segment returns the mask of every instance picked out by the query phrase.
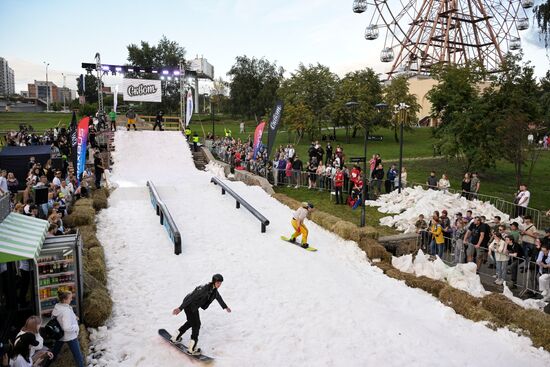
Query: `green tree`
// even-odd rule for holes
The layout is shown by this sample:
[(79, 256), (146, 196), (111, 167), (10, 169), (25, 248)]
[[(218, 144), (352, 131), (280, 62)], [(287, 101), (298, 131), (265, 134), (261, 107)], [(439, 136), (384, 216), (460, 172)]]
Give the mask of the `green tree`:
[[(392, 79), (389, 85), (384, 88), (384, 100), (388, 105), (390, 109), (399, 104), (400, 103), (404, 103), (409, 106), (406, 113), (406, 118), (404, 122), (404, 128), (410, 130), (412, 126), (416, 125), (417, 119), (417, 114), (420, 110), (420, 106), (417, 101), (417, 97), (409, 92), (409, 84), (407, 76), (399, 76)], [(403, 119), (395, 112), (390, 120), (390, 123), (394, 131), (394, 136), (395, 142), (399, 142), (397, 131)]]
[(540, 104), (543, 124), (548, 131), (550, 128), (550, 71), (547, 71), (545, 77), (541, 79), (540, 84), (540, 91), (541, 93), (539, 106)]
[[(377, 74), (370, 68), (365, 69), (348, 73), (339, 81), (335, 90), (335, 95), (330, 104), (330, 111), (332, 119), (335, 125), (344, 125), (346, 130), (346, 142), (350, 143), (350, 128), (353, 128), (353, 134), (354, 138), (358, 128), (367, 128), (372, 132), (376, 125), (380, 124), (379, 116), (375, 106), (383, 101), (382, 92), (382, 87)], [(354, 111), (345, 106), (348, 101), (353, 101), (358, 102), (358, 106)]]
[[(167, 68), (173, 70), (178, 69), (180, 64), (185, 65), (185, 56), (186, 52), (184, 47), (180, 46), (178, 42), (169, 40), (164, 34), (157, 45), (151, 45), (145, 41), (141, 41), (139, 45), (133, 44), (127, 45), (128, 55), (127, 59), (130, 65), (140, 66), (144, 67)], [(162, 101), (158, 104), (142, 104), (141, 111), (145, 114), (154, 115), (158, 110), (162, 110), (167, 114), (179, 114), (180, 108), (180, 100), (179, 81), (162, 81)], [(157, 74), (143, 73), (134, 73), (127, 73), (127, 77), (142, 79), (157, 79), (161, 76)]]
[[(88, 74), (87, 76), (86, 74), (84, 79), (85, 83), (83, 94), (85, 98), (86, 103), (97, 103), (98, 101), (98, 91), (97, 87), (98, 81), (97, 77), (94, 75)], [(78, 85), (79, 81), (79, 78), (76, 79)], [(102, 84), (102, 88), (104, 86), (103, 82)]]
[(540, 34), (543, 39), (544, 39), (546, 48), (550, 43), (550, 3), (547, 1), (536, 6), (535, 5), (534, 12), (536, 21), (539, 28)]
[(315, 128), (313, 112), (304, 103), (300, 102), (296, 104), (289, 104), (285, 106), (285, 110), (282, 118), (282, 122), (289, 133), (294, 132), (296, 133), (296, 138), (294, 143), (298, 144), (303, 137), (305, 132), (312, 135)]
[(534, 76), (534, 68), (527, 63), (520, 65), (521, 55), (517, 56), (509, 56), (504, 65), (504, 70), (492, 84), (491, 88), (486, 91), (483, 96), (491, 113), (487, 115), (486, 121), (495, 126), (500, 149), (501, 156), (514, 165), (516, 182), (517, 186), (521, 183), (524, 177), (523, 167), (528, 166), (528, 176), (527, 180), (529, 185), (534, 167), (541, 151), (536, 148), (536, 143), (528, 145), (528, 134), (536, 135), (536, 128), (541, 116), (540, 95), (540, 89)]
[(229, 112), (230, 105), (228, 95), (228, 90), (229, 84), (220, 77), (214, 80), (210, 91), (211, 99), (214, 110), (217, 113), (225, 113)]
[(282, 80), (284, 71), (283, 67), (278, 67), (276, 63), (268, 61), (264, 58), (258, 59), (254, 57), (250, 58), (245, 55), (236, 57), (236, 61), (227, 74), (231, 78), (230, 87), (230, 94), (231, 112), (236, 115), (246, 116), (248, 118), (255, 117), (256, 121), (268, 110), (273, 106), (276, 100), (276, 94)]
[(499, 156), (499, 142), (496, 136), (496, 121), (486, 120), (490, 111), (486, 103), (481, 99), (480, 84), (484, 79), (485, 73), (475, 65), (458, 66), (454, 65), (447, 65), (433, 71), (434, 78), (440, 82), (428, 92), (428, 98), (432, 104), (432, 116), (438, 118), (439, 124), (435, 131), (435, 136), (439, 139), (437, 144), (441, 152), (449, 158), (456, 158), (461, 163), (464, 170), (469, 171), (473, 169), (482, 170), (495, 165), (496, 160)]
[(286, 106), (304, 104), (313, 114), (316, 127), (320, 134), (323, 120), (328, 115), (330, 102), (334, 99), (335, 91), (338, 81), (338, 76), (331, 72), (329, 68), (318, 63), (317, 65), (310, 65), (307, 67), (302, 64), (300, 64), (297, 70), (293, 73), (289, 79), (284, 80), (279, 91), (279, 95), (283, 98)]

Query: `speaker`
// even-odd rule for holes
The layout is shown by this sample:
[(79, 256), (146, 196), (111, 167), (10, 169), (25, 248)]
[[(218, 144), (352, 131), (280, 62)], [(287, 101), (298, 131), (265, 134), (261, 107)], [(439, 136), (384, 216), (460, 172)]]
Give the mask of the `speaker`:
[(63, 165), (62, 158), (58, 157), (59, 158), (53, 158), (51, 159), (52, 167), (53, 169), (57, 171), (57, 170), (61, 170), (63, 169)]
[(34, 204), (39, 205), (43, 204), (48, 202), (48, 187), (44, 186), (45, 187), (35, 187), (33, 191), (34, 195)]

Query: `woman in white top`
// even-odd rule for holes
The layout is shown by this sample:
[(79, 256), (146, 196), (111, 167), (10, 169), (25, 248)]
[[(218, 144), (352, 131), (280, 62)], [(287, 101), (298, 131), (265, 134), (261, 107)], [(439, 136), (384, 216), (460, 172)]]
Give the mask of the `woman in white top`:
[(59, 291), (58, 296), (59, 301), (55, 306), (52, 312), (52, 317), (56, 317), (64, 333), (63, 337), (56, 341), (52, 351), (54, 356), (51, 362), (55, 361), (65, 341), (69, 346), (74, 358), (75, 366), (79, 367), (83, 367), (84, 363), (80, 348), (78, 337), (79, 329), (78, 320), (70, 304), (74, 295), (69, 291)]
[(16, 345), (19, 341), (19, 337), (26, 333), (31, 333), (35, 335), (35, 338), (39, 345), (31, 346), (30, 353), (30, 358), (33, 360), (34, 366), (39, 366), (41, 361), (47, 358), (49, 359), (53, 358), (53, 354), (49, 352), (47, 348), (44, 348), (43, 343), (43, 339), (39, 332), (42, 321), (39, 316), (30, 316), (26, 321), (24, 326), (17, 335), (15, 342)]
[[(407, 172), (405, 167), (403, 167), (402, 170), (401, 174), (400, 172), (401, 180), (401, 187), (402, 189), (406, 187), (407, 181)], [(397, 174), (394, 181), (394, 187), (398, 188), (399, 186), (399, 177)]]
[(446, 174), (443, 174), (441, 178), (438, 182), (438, 189), (446, 193), (450, 187), (450, 182)]
[(33, 367), (33, 362), (30, 356), (31, 348), (39, 345), (38, 341), (33, 333), (24, 333), (17, 337), (13, 349), (13, 355), (10, 362), (10, 367)]

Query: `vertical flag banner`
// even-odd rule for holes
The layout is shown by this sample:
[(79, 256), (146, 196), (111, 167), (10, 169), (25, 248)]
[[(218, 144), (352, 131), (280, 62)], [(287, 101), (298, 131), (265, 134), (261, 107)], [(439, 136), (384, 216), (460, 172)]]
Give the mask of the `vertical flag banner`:
[(114, 91), (113, 107), (113, 111), (116, 113), (117, 112), (118, 98), (118, 85), (116, 85)]
[(192, 117), (193, 113), (194, 104), (193, 103), (193, 95), (191, 90), (189, 90), (187, 94), (186, 109), (186, 126), (188, 126)]
[(270, 154), (275, 141), (276, 133), (280, 123), (283, 111), (283, 102), (279, 99), (273, 109), (269, 124), (268, 137), (268, 141), (267, 152), (269, 158)]
[(263, 121), (256, 127), (254, 135), (253, 154), (253, 159), (256, 159), (261, 144), (261, 140), (264, 128), (266, 123)]
[(76, 114), (73, 110), (72, 118), (69, 129), (70, 137), (71, 150), (70, 151), (70, 162), (72, 162), (73, 168), (76, 173), (77, 163), (77, 121)]
[(85, 117), (78, 122), (77, 137), (77, 152), (78, 156), (77, 161), (78, 159), (77, 166), (77, 176), (80, 181), (82, 178), (82, 174), (85, 168), (86, 156), (87, 143), (89, 124), (89, 117)]

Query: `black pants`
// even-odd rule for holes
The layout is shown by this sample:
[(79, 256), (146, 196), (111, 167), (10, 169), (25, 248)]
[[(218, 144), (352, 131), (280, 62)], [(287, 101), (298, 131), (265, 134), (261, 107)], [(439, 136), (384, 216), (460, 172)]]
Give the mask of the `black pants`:
[(102, 177), (103, 171), (96, 171), (95, 174), (95, 185), (96, 189), (100, 188), (101, 179)]
[(201, 324), (199, 313), (199, 309), (190, 310), (183, 308), (187, 318), (187, 322), (178, 329), (181, 336), (190, 328), (192, 329), (191, 339), (198, 343), (198, 337)]
[(111, 121), (110, 124), (110, 130), (112, 131), (116, 131), (116, 121)]
[(510, 270), (511, 274), (511, 280), (513, 284), (517, 284), (518, 268), (519, 263), (519, 259), (515, 257), (511, 257), (508, 268)]
[(336, 204), (342, 204), (344, 203), (343, 198), (342, 187), (340, 186), (341, 187), (336, 186), (335, 189), (336, 200)]
[(521, 206), (517, 205), (516, 206), (516, 211), (515, 216), (518, 217), (522, 216), (521, 217), (525, 216), (526, 211), (526, 207)]
[(158, 125), (160, 131), (163, 131), (163, 129), (162, 125), (160, 121), (156, 121), (153, 127), (153, 130), (155, 130)]

